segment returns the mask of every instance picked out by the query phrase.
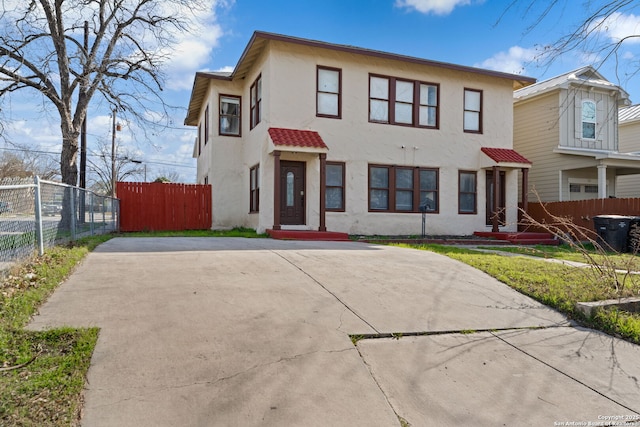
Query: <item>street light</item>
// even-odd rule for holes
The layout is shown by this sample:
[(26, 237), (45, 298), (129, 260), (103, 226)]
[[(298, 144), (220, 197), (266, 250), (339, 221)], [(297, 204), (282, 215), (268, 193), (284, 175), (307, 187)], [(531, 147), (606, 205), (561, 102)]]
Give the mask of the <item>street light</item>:
[(144, 166), (144, 181), (146, 184), (147, 180), (147, 164), (140, 160), (127, 159), (131, 162), (137, 164), (143, 164)]

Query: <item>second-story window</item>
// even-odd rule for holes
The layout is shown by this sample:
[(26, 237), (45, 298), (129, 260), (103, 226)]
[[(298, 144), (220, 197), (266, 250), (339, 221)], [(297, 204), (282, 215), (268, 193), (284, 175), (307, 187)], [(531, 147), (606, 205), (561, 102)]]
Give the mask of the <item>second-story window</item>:
[(209, 136), (209, 105), (207, 105), (205, 109), (204, 126), (204, 145), (208, 144)]
[(220, 135), (240, 136), (241, 110), (241, 98), (237, 96), (221, 95), (220, 100), (219, 131)]
[(471, 89), (464, 89), (464, 109), (463, 128), (465, 132), (478, 133), (482, 133), (482, 91)]
[(596, 103), (590, 100), (586, 100), (582, 102), (581, 120), (582, 124), (582, 138), (587, 139), (595, 139), (596, 135)]
[(262, 87), (261, 76), (260, 74), (252, 85), (250, 89), (250, 128), (253, 129), (261, 120), (262, 110), (261, 112), (262, 98)]
[(317, 115), (323, 117), (341, 118), (341, 70), (339, 69), (318, 66), (317, 71)]
[(438, 128), (438, 116), (439, 84), (400, 79), (393, 77), (370, 75), (369, 90), (369, 121), (371, 122), (420, 127), (433, 128)]
[(370, 76), (369, 95), (369, 120), (373, 122), (389, 123), (389, 79), (387, 78), (375, 76)]

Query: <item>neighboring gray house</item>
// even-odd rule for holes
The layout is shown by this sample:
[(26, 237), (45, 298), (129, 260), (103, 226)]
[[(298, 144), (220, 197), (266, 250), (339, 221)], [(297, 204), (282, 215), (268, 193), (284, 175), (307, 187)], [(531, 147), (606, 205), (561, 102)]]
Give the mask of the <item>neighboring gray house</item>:
[(593, 67), (587, 66), (514, 91), (514, 149), (531, 161), (533, 166), (529, 175), (529, 201), (536, 201), (539, 196), (541, 201), (562, 201), (612, 197), (618, 195), (616, 184), (619, 177), (630, 174), (640, 174), (640, 154), (626, 152), (619, 146), (618, 125), (618, 109), (629, 105), (628, 95), (623, 89), (607, 80)]
[[(636, 155), (640, 154), (640, 105), (631, 105), (633, 106), (624, 107), (619, 110), (619, 151), (629, 153)], [(627, 198), (636, 198), (640, 197), (640, 171), (634, 169), (628, 172), (632, 174), (618, 176), (616, 184), (616, 197)]]

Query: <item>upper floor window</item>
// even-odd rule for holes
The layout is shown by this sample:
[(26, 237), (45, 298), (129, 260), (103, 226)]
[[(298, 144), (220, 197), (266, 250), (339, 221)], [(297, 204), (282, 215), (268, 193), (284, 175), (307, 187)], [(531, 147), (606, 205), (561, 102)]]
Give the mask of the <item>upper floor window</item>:
[(583, 100), (582, 103), (581, 121), (582, 123), (582, 138), (587, 139), (596, 139), (596, 105), (594, 101), (588, 100)]
[(339, 69), (318, 66), (317, 71), (317, 116), (339, 118), (341, 117), (341, 70)]
[(202, 131), (202, 126), (200, 123), (198, 126), (197, 145), (197, 153), (199, 157), (201, 155), (201, 151)]
[(438, 169), (400, 166), (369, 165), (369, 211), (399, 212), (420, 212), (423, 205), (426, 212), (438, 213)]
[(262, 96), (262, 87), (261, 76), (260, 74), (251, 86), (250, 91), (250, 128), (253, 129), (261, 120), (262, 110), (261, 112)]
[(205, 109), (204, 126), (204, 145), (208, 144), (209, 134), (209, 105), (207, 105)]
[(465, 132), (469, 132), (482, 133), (482, 91), (471, 89), (464, 89), (464, 109), (463, 128)]
[(240, 136), (241, 113), (241, 98), (237, 96), (225, 95), (221, 95), (220, 100), (219, 131), (220, 135)]
[(421, 127), (438, 128), (439, 85), (435, 84), (416, 81), (399, 79), (392, 77), (370, 75), (369, 96), (369, 121), (374, 122)]

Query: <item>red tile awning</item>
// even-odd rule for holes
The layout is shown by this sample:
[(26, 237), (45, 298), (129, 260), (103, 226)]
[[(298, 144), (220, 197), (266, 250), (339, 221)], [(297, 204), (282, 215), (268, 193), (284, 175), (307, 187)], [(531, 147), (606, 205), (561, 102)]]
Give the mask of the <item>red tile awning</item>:
[(490, 158), (497, 163), (506, 163), (525, 164), (530, 165), (533, 163), (512, 149), (498, 148), (482, 147), (481, 150), (484, 153)]
[(318, 149), (327, 150), (328, 148), (320, 136), (316, 131), (279, 128), (269, 128), (268, 131), (270, 137), (275, 147), (294, 147), (306, 149)]

